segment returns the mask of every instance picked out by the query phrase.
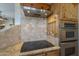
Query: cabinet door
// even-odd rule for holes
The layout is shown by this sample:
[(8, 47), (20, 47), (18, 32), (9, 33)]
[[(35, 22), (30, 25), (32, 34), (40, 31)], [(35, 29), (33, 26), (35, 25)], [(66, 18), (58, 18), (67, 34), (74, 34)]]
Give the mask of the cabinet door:
[(45, 56), (45, 53), (39, 53), (37, 54), (31, 56)]
[(77, 18), (77, 4), (63, 4), (61, 5), (62, 7), (62, 11), (61, 9), (62, 14), (62, 18), (72, 18), (70, 19), (66, 19), (69, 20), (76, 20)]
[(48, 32), (52, 32), (53, 28), (52, 29), (53, 25), (54, 24), (50, 23), (48, 25)]
[(47, 52), (47, 56), (59, 56), (59, 50), (53, 50), (55, 51), (51, 51)]

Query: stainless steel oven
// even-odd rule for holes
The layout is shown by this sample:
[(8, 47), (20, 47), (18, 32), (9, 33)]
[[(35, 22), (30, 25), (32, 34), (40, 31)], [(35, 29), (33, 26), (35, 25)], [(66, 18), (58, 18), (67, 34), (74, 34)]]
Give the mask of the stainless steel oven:
[(60, 34), (60, 38), (61, 40), (59, 41), (66, 41), (77, 40), (77, 30), (71, 30), (73, 29), (68, 30), (64, 30), (62, 29)]
[(77, 39), (78, 36), (77, 31), (78, 25), (77, 27), (77, 22), (71, 21), (61, 21), (60, 26), (60, 44), (61, 50), (60, 48), (61, 52), (61, 56), (72, 56), (72, 55), (76, 56), (77, 54), (77, 48), (78, 50), (77, 46), (77, 42), (78, 38)]
[(61, 21), (60, 28), (60, 41), (64, 41), (77, 40), (78, 35), (77, 37), (78, 34), (77, 33), (77, 22), (69, 21)]
[(77, 56), (77, 48), (78, 50), (77, 45), (77, 41), (73, 42), (75, 41), (71, 42), (67, 42), (63, 43), (60, 44), (61, 48), (60, 51), (61, 49), (61, 56)]
[(77, 29), (77, 22), (75, 21), (60, 21), (60, 28), (63, 29)]

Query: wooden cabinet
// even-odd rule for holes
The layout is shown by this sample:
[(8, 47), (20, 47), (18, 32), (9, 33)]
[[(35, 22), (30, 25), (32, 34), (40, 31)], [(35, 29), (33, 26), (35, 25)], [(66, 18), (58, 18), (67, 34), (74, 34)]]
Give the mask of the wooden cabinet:
[(50, 51), (39, 53), (31, 56), (59, 56), (59, 50), (51, 50), (53, 51)]
[(53, 50), (55, 51), (51, 51), (47, 52), (47, 56), (59, 56), (59, 50)]
[(61, 3), (63, 4), (56, 4), (52, 5), (51, 11), (55, 12), (52, 14), (58, 14), (59, 16), (59, 20), (63, 19), (61, 20), (63, 20), (67, 19), (65, 20), (77, 20), (77, 15), (78, 9), (78, 5), (73, 3), (70, 4), (66, 3), (67, 4)]
[(31, 56), (46, 56), (46, 54), (44, 53), (40, 53), (36, 54)]
[[(73, 20), (77, 18), (77, 4), (63, 4), (62, 6), (61, 4), (62, 10), (62, 18), (73, 18), (75, 18), (70, 20)], [(68, 19), (68, 20), (69, 20), (70, 19)]]
[(59, 56), (59, 49), (55, 50), (49, 51), (44, 51), (39, 53), (31, 54), (25, 55), (27, 54), (22, 54), (19, 56)]
[(58, 32), (59, 26), (59, 22), (58, 15), (53, 15), (49, 16), (47, 21), (48, 25), (47, 23), (47, 29), (48, 35), (52, 35), (52, 33), (55, 37), (59, 37), (59, 30)]
[(60, 25), (61, 23), (59, 22), (64, 21), (67, 22), (65, 21), (71, 22), (69, 21), (73, 22), (77, 22), (78, 21), (77, 16), (77, 9), (78, 11), (77, 7), (78, 8), (77, 4), (72, 4), (74, 3), (68, 4), (69, 3), (63, 4), (65, 3), (60, 4), (56, 3), (58, 4), (53, 4), (51, 7), (51, 11), (54, 13), (52, 15), (48, 17), (47, 21), (48, 23), (47, 27), (48, 31), (48, 34), (51, 35), (50, 32), (53, 34), (54, 34), (55, 37), (60, 37)]

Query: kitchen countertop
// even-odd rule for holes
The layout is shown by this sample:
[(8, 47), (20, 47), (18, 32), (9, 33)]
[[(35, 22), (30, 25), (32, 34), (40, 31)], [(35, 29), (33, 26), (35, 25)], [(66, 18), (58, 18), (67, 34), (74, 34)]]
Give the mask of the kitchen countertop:
[(21, 42), (17, 43), (8, 47), (4, 48), (5, 49), (0, 49), (0, 56), (18, 56), (20, 53), (21, 47), (23, 43), (24, 42)]
[(61, 48), (58, 46), (57, 46), (46, 48), (35, 50), (26, 52), (22, 52), (21, 54), (20, 50), (21, 52), (21, 48), (23, 44), (23, 42), (20, 42), (12, 46), (8, 47), (4, 49), (1, 49), (0, 52), (0, 57), (1, 55), (4, 56), (16, 56), (21, 55), (19, 56), (25, 55), (29, 55), (36, 54), (48, 51), (57, 50)]
[(59, 46), (53, 46), (55, 47), (46, 48), (35, 50), (26, 52), (20, 53), (20, 56), (29, 55), (37, 54), (40, 53), (49, 51), (61, 49), (60, 48)]

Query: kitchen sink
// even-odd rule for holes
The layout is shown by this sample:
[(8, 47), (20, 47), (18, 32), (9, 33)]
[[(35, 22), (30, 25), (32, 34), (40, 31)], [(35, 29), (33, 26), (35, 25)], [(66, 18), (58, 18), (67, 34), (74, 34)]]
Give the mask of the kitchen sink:
[(21, 48), (21, 51), (19, 52), (25, 52), (35, 50), (46, 48), (53, 47), (55, 46), (49, 42), (45, 40), (41, 40), (39, 41), (34, 41), (28, 42), (24, 42)]

